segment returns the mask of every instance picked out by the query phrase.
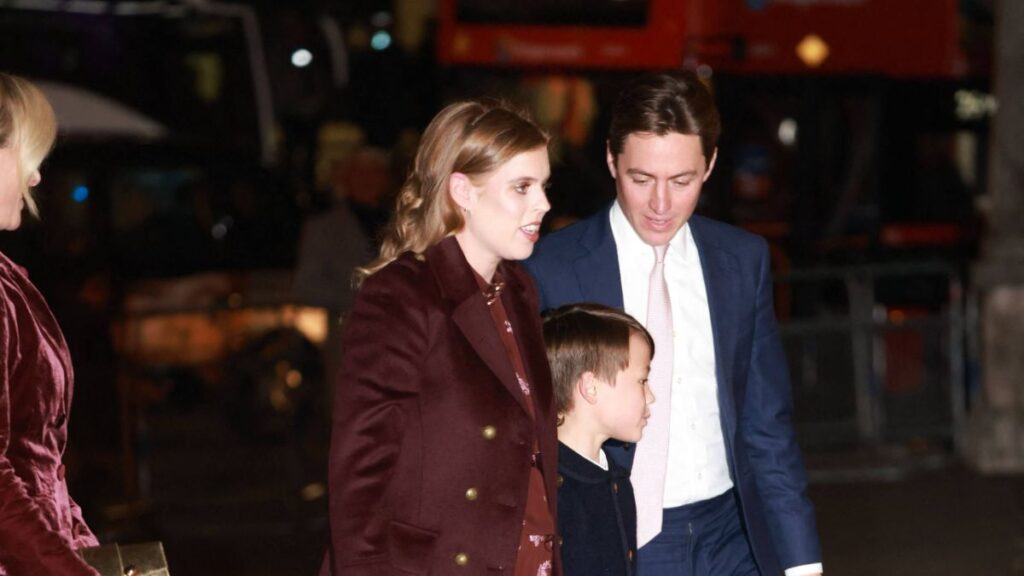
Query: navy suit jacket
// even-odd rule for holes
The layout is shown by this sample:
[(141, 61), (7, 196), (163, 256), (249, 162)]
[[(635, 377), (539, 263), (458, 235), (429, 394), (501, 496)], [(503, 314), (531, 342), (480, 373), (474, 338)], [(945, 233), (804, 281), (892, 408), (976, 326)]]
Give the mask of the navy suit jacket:
[[(789, 375), (774, 315), (769, 255), (764, 239), (731, 226), (694, 215), (688, 220), (700, 257), (708, 295), (715, 351), (720, 415), (731, 478), (737, 490), (747, 534), (762, 575), (780, 575), (785, 568), (822, 561), (813, 507), (806, 494), (806, 476), (791, 422), (792, 406)], [(579, 302), (595, 302), (623, 309), (623, 299), (616, 246), (610, 225), (608, 208), (587, 219), (543, 238), (525, 265), (536, 281), (542, 310)], [(609, 454), (629, 469), (634, 450), (628, 445), (609, 446)]]

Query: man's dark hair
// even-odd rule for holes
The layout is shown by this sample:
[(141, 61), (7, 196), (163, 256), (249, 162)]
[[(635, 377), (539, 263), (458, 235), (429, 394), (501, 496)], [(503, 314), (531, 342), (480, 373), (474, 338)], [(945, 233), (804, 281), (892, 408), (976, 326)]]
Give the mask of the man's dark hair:
[(710, 162), (721, 131), (720, 117), (711, 93), (692, 70), (644, 75), (632, 82), (620, 94), (613, 108), (608, 140), (609, 149), (616, 158), (622, 151), (627, 137), (633, 133), (647, 133), (662, 136), (672, 133), (699, 136), (706, 162)]

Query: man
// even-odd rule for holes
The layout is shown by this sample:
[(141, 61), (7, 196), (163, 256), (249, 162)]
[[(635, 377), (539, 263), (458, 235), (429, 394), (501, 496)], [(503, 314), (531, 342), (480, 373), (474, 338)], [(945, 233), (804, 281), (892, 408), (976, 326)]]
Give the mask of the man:
[(619, 307), (644, 322), (654, 338), (656, 351), (649, 380), (656, 400), (642, 442), (613, 446), (609, 453), (632, 471), (638, 510), (638, 576), (808, 575), (822, 572), (813, 507), (806, 495), (806, 477), (790, 419), (792, 407), (788, 374), (774, 316), (768, 250), (763, 239), (727, 225), (693, 215), (702, 186), (714, 168), (720, 124), (712, 96), (692, 72), (645, 76), (624, 90), (614, 108), (606, 158), (617, 188), (617, 200), (606, 210), (543, 239), (526, 265), (537, 282), (543, 309), (586, 300)]

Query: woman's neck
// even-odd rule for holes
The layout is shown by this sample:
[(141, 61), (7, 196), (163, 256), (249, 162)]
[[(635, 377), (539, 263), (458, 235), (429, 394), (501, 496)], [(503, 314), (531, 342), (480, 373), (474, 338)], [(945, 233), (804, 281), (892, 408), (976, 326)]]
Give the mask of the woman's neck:
[(465, 257), (470, 265), (486, 282), (491, 283), (493, 279), (495, 272), (501, 260), (492, 254), (489, 254), (475, 243), (464, 230), (456, 233), (455, 237)]

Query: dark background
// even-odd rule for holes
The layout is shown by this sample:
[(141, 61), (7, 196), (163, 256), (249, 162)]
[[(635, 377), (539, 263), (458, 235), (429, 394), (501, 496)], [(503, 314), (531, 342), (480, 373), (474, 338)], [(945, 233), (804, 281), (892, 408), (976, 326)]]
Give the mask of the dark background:
[[(72, 492), (103, 541), (163, 540), (174, 574), (310, 574), (326, 545), (325, 479), (330, 381), (323, 374), (324, 340), (300, 325), (290, 284), (303, 219), (322, 213), (331, 202), (321, 171), (324, 159), (362, 143), (388, 151), (395, 183), (400, 183), (419, 134), (441, 106), (460, 97), (499, 96), (525, 105), (553, 133), (551, 205), (546, 230), (597, 211), (615, 196), (603, 159), (609, 108), (619, 89), (643, 68), (605, 69), (561, 65), (447, 65), (437, 57), (439, 6), (398, 0), (308, 1), (191, 5), (151, 2), (110, 2), (103, 14), (76, 13), (65, 4), (14, 8), (0, 2), (0, 69), (95, 92), (162, 124), (163, 137), (64, 130), (45, 165), (38, 195), (44, 217), (0, 238), (0, 249), (30, 270), (66, 333), (78, 373), (68, 452)], [(976, 202), (986, 194), (991, 87), (992, 5), (965, 0), (956, 14), (968, 67), (956, 74), (908, 77), (877, 72), (738, 73), (725, 66), (703, 67), (724, 118), (718, 162), (697, 210), (764, 235), (772, 244), (778, 312), (793, 374), (797, 424), (813, 483), (829, 574), (996, 574), (1020, 572), (1022, 480), (979, 476), (962, 465), (963, 416), (979, 394), (977, 321), (969, 312), (970, 271), (985, 224)], [(457, 2), (453, 14), (464, 24), (641, 28), (650, 24), (649, 2)], [(271, 104), (262, 108), (256, 88), (265, 77)], [(291, 61), (300, 48), (313, 54), (305, 68)], [(744, 43), (732, 40), (728, 57), (742, 58)]]

